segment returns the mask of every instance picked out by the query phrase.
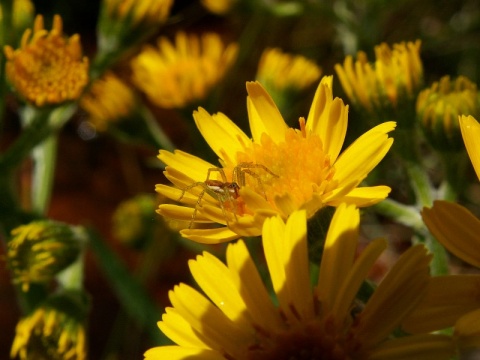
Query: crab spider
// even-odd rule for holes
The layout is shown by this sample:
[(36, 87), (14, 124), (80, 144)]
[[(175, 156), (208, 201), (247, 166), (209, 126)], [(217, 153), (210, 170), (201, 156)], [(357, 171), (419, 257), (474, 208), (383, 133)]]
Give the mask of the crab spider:
[[(224, 204), (228, 202), (233, 205), (233, 213), (236, 221), (238, 221), (237, 215), (238, 209), (236, 200), (239, 196), (239, 192), (240, 188), (246, 185), (246, 174), (256, 178), (266, 200), (266, 196), (260, 176), (251, 169), (261, 169), (275, 177), (279, 177), (263, 165), (246, 162), (242, 162), (235, 166), (232, 173), (232, 182), (228, 182), (223, 168), (209, 168), (207, 174), (206, 180), (193, 183), (183, 189), (178, 201), (182, 199), (187, 191), (198, 186), (202, 187), (203, 189), (198, 196), (189, 226), (191, 228), (195, 220), (198, 209), (201, 205), (202, 198), (206, 193), (215, 199), (219, 204), (228, 226), (228, 219)], [(223, 180), (211, 180), (210, 177), (213, 172), (218, 172)]]

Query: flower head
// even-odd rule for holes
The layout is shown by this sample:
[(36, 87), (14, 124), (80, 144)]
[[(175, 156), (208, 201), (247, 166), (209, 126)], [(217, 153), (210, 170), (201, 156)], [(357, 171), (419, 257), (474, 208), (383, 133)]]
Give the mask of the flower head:
[(21, 319), (17, 325), (15, 337), (11, 349), (11, 357), (23, 360), (32, 359), (52, 359), (75, 360), (82, 360), (86, 358), (87, 342), (84, 323), (86, 316), (86, 307), (79, 295), (72, 293), (67, 295), (56, 295), (50, 298), (43, 304), (36, 309), (29, 315)]
[(213, 87), (222, 79), (226, 71), (232, 64), (236, 57), (238, 46), (233, 43), (227, 46), (223, 45), (219, 35), (212, 33), (206, 33), (199, 36), (195, 35), (188, 35), (183, 32), (176, 33), (175, 44), (171, 43), (165, 36), (158, 39), (158, 48), (150, 46), (145, 47), (141, 53), (133, 59), (131, 63), (133, 74), (133, 80), (137, 87), (144, 92), (153, 103), (163, 108), (180, 108), (190, 103), (205, 98)]
[(430, 257), (422, 245), (414, 246), (403, 254), (362, 308), (354, 305), (359, 288), (386, 245), (383, 239), (374, 240), (355, 260), (359, 227), (359, 211), (353, 206), (341, 205), (336, 211), (327, 235), (325, 247), (315, 288), (311, 289), (306, 234), (306, 211), (294, 211), (285, 224), (279, 216), (267, 219), (263, 228), (263, 246), (277, 305), (272, 302), (271, 296), (263, 283), (244, 242), (240, 240), (227, 248), (226, 265), (207, 252), (188, 263), (194, 278), (207, 297), (188, 285), (180, 284), (168, 293), (173, 307), (167, 308), (158, 327), (178, 345), (152, 348), (145, 353), (146, 360), (165, 359), (277, 359), (395, 359), (419, 358), (426, 353), (433, 359), (449, 359), (454, 351), (451, 337), (443, 335), (422, 334), (397, 338), (391, 337), (393, 331), (421, 300), (430, 277), (429, 268)]
[(399, 43), (390, 48), (387, 44), (383, 43), (375, 47), (376, 60), (373, 64), (369, 63), (366, 54), (362, 52), (358, 52), (356, 61), (354, 62), (352, 56), (347, 56), (343, 65), (337, 64), (335, 68), (343, 88), (347, 95), (354, 105), (362, 107), (371, 113), (380, 111), (385, 108), (396, 108), (403, 99), (413, 99), (423, 83), (423, 66), (419, 55), (421, 42), (417, 40), (416, 42)]
[(40, 14), (35, 20), (33, 30), (27, 29), (22, 38), (20, 48), (15, 50), (10, 46), (5, 46), (6, 64), (6, 75), (8, 80), (17, 92), (26, 100), (38, 106), (53, 105), (78, 98), (81, 94), (89, 79), (88, 73), (89, 65), (88, 59), (82, 56), (82, 50), (78, 33), (67, 39), (63, 34), (61, 16), (54, 15), (52, 30), (49, 32), (44, 29), (43, 18)]
[(271, 94), (274, 91), (279, 92), (289, 90), (299, 91), (304, 89), (316, 82), (320, 78), (321, 70), (314, 62), (302, 56), (288, 54), (283, 52), (277, 48), (270, 48), (264, 50), (259, 63), (256, 78)]
[(174, 0), (104, 0), (104, 4), (108, 17), (113, 21), (123, 22), (134, 26), (139, 25), (144, 26), (153, 25), (165, 21), (169, 15)]
[(217, 223), (229, 226), (211, 229), (186, 229), (181, 232), (183, 236), (201, 242), (220, 242), (244, 236), (256, 236), (261, 234), (262, 225), (265, 218), (278, 214), (285, 220), (296, 209), (305, 209), (309, 218), (324, 206), (336, 206), (343, 202), (352, 203), (358, 206), (368, 206), (379, 202), (388, 195), (390, 188), (385, 186), (371, 187), (358, 186), (387, 153), (393, 141), (387, 134), (395, 128), (395, 122), (388, 122), (377, 126), (364, 134), (340, 154), (346, 134), (348, 109), (340, 98), (333, 99), (331, 84), (332, 78), (326, 76), (319, 85), (307, 119), (300, 118), (300, 130), (288, 128), (271, 97), (259, 83), (247, 82), (247, 104), (252, 140), (222, 113), (211, 115), (201, 108), (193, 114), (198, 128), (209, 145), (220, 158), (221, 168), (181, 151), (169, 152), (161, 150), (159, 158), (167, 165), (165, 175), (177, 188), (157, 184), (156, 191), (173, 200), (180, 200), (188, 207), (175, 205), (160, 205), (158, 212), (168, 218), (205, 223)]
[(13, 273), (13, 279), (14, 283), (21, 284), (24, 291), (27, 291), (30, 283), (45, 283), (52, 280), (57, 273), (71, 264), (78, 256), (81, 246), (80, 242), (74, 231), (70, 226), (52, 221), (36, 221), (34, 222), (20, 226), (12, 230), (11, 234), (12, 238), (8, 243), (7, 254), (8, 265)]
[(461, 115), (480, 115), (480, 104), (478, 96), (477, 86), (465, 77), (461, 76), (451, 81), (449, 76), (445, 76), (439, 82), (435, 82), (431, 87), (420, 92), (417, 98), (417, 114), (422, 128), (432, 146), (441, 151), (452, 150), (456, 151), (464, 149), (458, 118)]
[(237, 2), (237, 0), (201, 0), (202, 5), (209, 11), (214, 14), (219, 15), (223, 15), (229, 12), (232, 8)]
[(90, 114), (90, 120), (95, 126), (97, 130), (104, 131), (108, 128), (109, 124), (131, 115), (135, 108), (136, 102), (134, 93), (122, 80), (112, 73), (107, 72), (103, 77), (95, 81), (89, 89), (87, 93), (82, 96), (80, 103), (81, 107)]

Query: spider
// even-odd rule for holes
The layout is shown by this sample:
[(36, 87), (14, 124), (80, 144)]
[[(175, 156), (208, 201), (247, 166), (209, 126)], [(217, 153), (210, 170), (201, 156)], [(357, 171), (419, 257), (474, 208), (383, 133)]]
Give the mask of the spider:
[[(279, 177), (263, 165), (247, 162), (242, 162), (235, 166), (232, 172), (232, 182), (228, 182), (223, 168), (216, 167), (208, 169), (206, 181), (193, 183), (183, 189), (181, 195), (177, 201), (180, 201), (184, 196), (186, 192), (195, 187), (201, 186), (203, 189), (198, 196), (189, 226), (191, 228), (195, 220), (197, 212), (205, 192), (215, 199), (219, 204), (228, 225), (228, 219), (224, 204), (228, 202), (233, 206), (233, 213), (236, 221), (238, 221), (237, 215), (238, 209), (238, 205), (236, 200), (240, 196), (239, 191), (241, 187), (246, 185), (245, 175), (248, 174), (256, 179), (266, 200), (266, 196), (260, 176), (251, 169), (261, 169), (275, 177)], [(210, 177), (213, 172), (218, 172), (223, 180), (211, 180)]]

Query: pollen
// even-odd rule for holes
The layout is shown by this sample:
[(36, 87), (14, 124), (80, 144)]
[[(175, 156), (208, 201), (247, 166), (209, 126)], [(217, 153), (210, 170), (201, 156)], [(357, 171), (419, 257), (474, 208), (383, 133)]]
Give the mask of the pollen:
[(4, 47), (7, 60), (6, 67), (6, 75), (11, 85), (25, 100), (34, 104), (38, 107), (57, 104), (70, 100), (75, 100), (80, 96), (88, 81), (88, 73), (89, 63), (87, 58), (82, 56), (82, 50), (78, 33), (67, 39), (63, 34), (63, 28), (61, 16), (55, 15), (51, 32), (44, 30), (43, 17), (39, 14), (35, 20), (33, 31), (28, 28), (23, 35), (20, 48), (15, 50), (9, 46)]
[(244, 152), (237, 155), (237, 162), (250, 162), (263, 165), (278, 177), (276, 177), (267, 172), (261, 171), (256, 171), (259, 181), (252, 177), (246, 176), (246, 184), (254, 188), (260, 194), (264, 192), (267, 200), (273, 205), (275, 197), (289, 194), (293, 200), (297, 208), (312, 198), (314, 193), (321, 195), (331, 190), (332, 180), (334, 169), (331, 165), (329, 157), (324, 151), (322, 141), (318, 135), (307, 133), (304, 128), (299, 131), (291, 128), (286, 131), (285, 140), (277, 143), (268, 135), (264, 133), (259, 143), (253, 143), (251, 148)]

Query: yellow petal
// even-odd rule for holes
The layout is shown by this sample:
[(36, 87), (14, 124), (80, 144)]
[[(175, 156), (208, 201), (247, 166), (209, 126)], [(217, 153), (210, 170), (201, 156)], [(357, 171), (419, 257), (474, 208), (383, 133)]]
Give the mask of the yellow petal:
[(253, 138), (256, 143), (259, 143), (263, 133), (267, 133), (272, 139), (276, 143), (284, 141), (287, 128), (287, 126), (283, 118), (273, 100), (259, 82), (247, 82), (246, 86), (248, 94), (247, 101), (247, 107), (251, 132)]
[(456, 352), (455, 345), (451, 337), (446, 335), (424, 334), (391, 339), (377, 346), (369, 353), (368, 360), (402, 360), (406, 359), (431, 360), (448, 360), (453, 358)]
[(306, 321), (314, 317), (314, 310), (312, 292), (310, 284), (309, 266), (307, 242), (307, 225), (306, 212), (302, 210), (294, 212), (288, 217), (284, 234), (285, 240), (283, 249), (284, 265), (286, 276), (286, 283), (288, 291), (290, 292), (291, 306), (294, 306), (299, 317)]
[(359, 184), (377, 164), (381, 161), (388, 151), (393, 143), (393, 139), (388, 137), (386, 134), (395, 128), (395, 122), (388, 122), (383, 124), (378, 125), (362, 135), (341, 154), (334, 165), (336, 170), (334, 178), (341, 183), (345, 181), (351, 181), (351, 179), (358, 179)]
[(435, 331), (453, 326), (458, 318), (471, 311), (480, 308), (480, 275), (451, 275), (449, 276), (438, 276), (431, 279), (427, 287), (427, 291), (422, 301), (417, 307), (402, 323), (402, 328), (411, 333), (418, 333)]
[(354, 331), (356, 335), (366, 348), (381, 341), (391, 333), (394, 328), (398, 326), (403, 319), (412, 311), (422, 298), (426, 291), (428, 283), (430, 279), (430, 272), (429, 265), (431, 258), (423, 244), (412, 247), (402, 255), (383, 280), (367, 303), (365, 308), (359, 316), (358, 321), (358, 326), (354, 327)]
[(337, 200), (329, 200), (329, 205), (334, 206), (339, 206), (341, 202), (348, 204), (352, 204), (358, 207), (367, 207), (378, 203), (386, 198), (390, 192), (391, 188), (387, 186), (375, 186), (371, 187), (359, 187), (355, 188), (347, 194), (343, 196)]
[(179, 345), (190, 348), (207, 349), (211, 349), (212, 344), (208, 344), (208, 339), (204, 338), (197, 332), (193, 328), (183, 317), (179, 315), (175, 308), (170, 307), (165, 309), (165, 312), (162, 317), (162, 321), (157, 323), (160, 329), (170, 340)]
[(215, 168), (215, 166), (195, 156), (179, 150), (175, 150), (174, 153), (169, 152), (165, 150), (160, 150), (158, 158), (168, 166), (172, 167), (178, 171), (188, 175), (192, 179), (196, 181), (205, 181), (208, 173), (208, 169)]
[(166, 359), (173, 360), (183, 360), (187, 359), (196, 360), (194, 359), (203, 360), (225, 360), (224, 356), (220, 353), (216, 351), (204, 349), (192, 348), (186, 348), (178, 346), (162, 346), (149, 349), (144, 354), (145, 360), (162, 360)]
[(348, 106), (345, 106), (342, 100), (338, 98), (333, 99), (332, 86), (332, 76), (324, 76), (318, 87), (307, 118), (306, 129), (319, 136), (322, 141), (324, 152), (330, 155), (330, 159), (332, 163), (336, 160), (342, 148), (346, 133), (348, 122)]
[(467, 314), (463, 316), (456, 322), (455, 327), (455, 336), (460, 348), (480, 348), (480, 308)]
[[(157, 213), (167, 218), (180, 220), (187, 221), (191, 221), (194, 209), (189, 207), (181, 206), (170, 204), (163, 204), (158, 207)], [(200, 209), (195, 216), (195, 222), (204, 223), (210, 223), (214, 221), (204, 216)]]
[(217, 244), (230, 241), (238, 238), (241, 236), (226, 227), (218, 227), (220, 228), (206, 229), (185, 229), (180, 231), (181, 235), (186, 238), (200, 243), (209, 244)]
[(251, 141), (243, 131), (225, 115), (221, 113), (210, 115), (204, 108), (199, 108), (198, 111), (194, 111), (193, 114), (194, 119), (197, 126), (202, 135), (209, 145), (218, 156), (228, 163), (236, 163), (236, 153), (239, 152), (244, 151)]
[(462, 115), (459, 119), (462, 136), (469, 156), (471, 160), (478, 178), (480, 179), (480, 141), (479, 143), (480, 135), (480, 125), (474, 117)]
[(472, 213), (462, 206), (455, 203), (440, 200), (434, 202), (432, 208), (424, 208), (422, 212), (422, 216), (425, 223), (431, 232), (448, 250), (461, 259), (477, 267), (480, 267), (480, 220), (475, 217)]
[(336, 209), (328, 230), (321, 262), (317, 286), (317, 293), (322, 305), (322, 310), (326, 313), (331, 311), (334, 305), (336, 296), (344, 283), (352, 266), (357, 248), (359, 225), (360, 218), (358, 209), (353, 206), (347, 206), (343, 204)]
[(196, 260), (190, 260), (188, 263), (192, 274), (195, 280), (202, 290), (217, 307), (233, 322), (245, 328), (251, 328), (250, 323), (246, 317), (248, 309), (239, 293), (239, 289), (232, 279), (230, 271), (219, 259), (205, 251), (202, 255), (197, 256)]
[(364, 282), (379, 256), (387, 247), (387, 242), (383, 239), (378, 239), (371, 242), (362, 252), (351, 268), (343, 283), (338, 284), (339, 289), (335, 295), (333, 302), (333, 308), (332, 312), (333, 316), (338, 322), (337, 326), (341, 326), (342, 323), (347, 316), (355, 297), (363, 282)]
[(231, 321), (214, 305), (196, 290), (185, 284), (176, 285), (174, 290), (169, 292), (169, 297), (173, 306), (178, 312), (193, 328), (211, 341), (214, 345), (214, 349), (223, 349), (230, 354), (237, 354), (243, 349), (242, 345), (245, 346), (252, 341), (251, 336), (250, 329), (241, 327)]
[(236, 288), (240, 289), (240, 293), (246, 305), (248, 312), (254, 320), (255, 324), (266, 330), (274, 332), (282, 329), (285, 325), (271, 299), (255, 266), (244, 242), (238, 241), (228, 246), (226, 255), (228, 266), (231, 271), (232, 277), (232, 281), (236, 284)]

